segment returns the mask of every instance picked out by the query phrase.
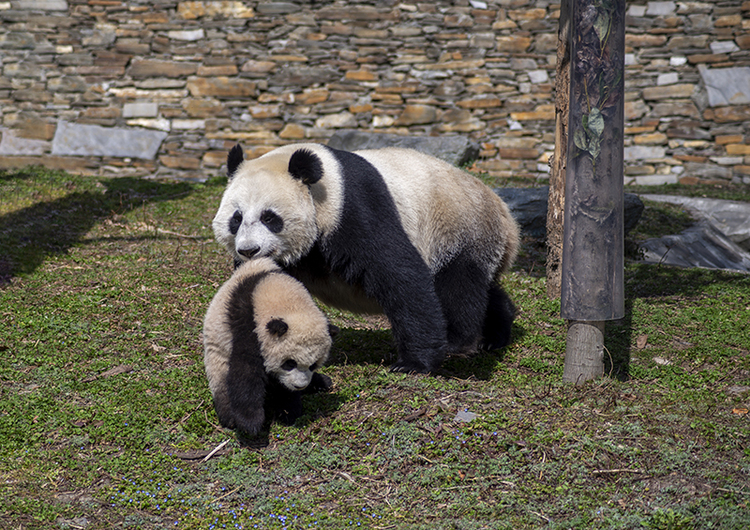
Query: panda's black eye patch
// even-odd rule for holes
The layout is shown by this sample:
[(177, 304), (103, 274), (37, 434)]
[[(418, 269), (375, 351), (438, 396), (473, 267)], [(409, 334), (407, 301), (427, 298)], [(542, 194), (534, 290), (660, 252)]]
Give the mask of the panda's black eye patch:
[(281, 217), (271, 210), (264, 210), (261, 214), (260, 219), (261, 223), (267, 227), (272, 233), (278, 233), (282, 231), (284, 223)]
[(281, 365), (282, 369), (286, 371), (290, 371), (294, 370), (297, 366), (297, 365), (296, 361), (290, 359), (286, 361)]
[(236, 235), (241, 224), (243, 219), (242, 213), (238, 210), (234, 212), (234, 213), (229, 222), (229, 229), (232, 235)]
[(309, 367), (310, 371), (314, 371), (317, 370), (319, 364), (315, 363)]

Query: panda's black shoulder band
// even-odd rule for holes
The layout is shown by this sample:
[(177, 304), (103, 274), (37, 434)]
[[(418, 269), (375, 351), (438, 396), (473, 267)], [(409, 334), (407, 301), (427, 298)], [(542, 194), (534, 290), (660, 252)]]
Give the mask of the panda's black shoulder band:
[(315, 153), (308, 149), (303, 148), (294, 152), (290, 158), (288, 171), (292, 177), (301, 180), (304, 184), (309, 185), (316, 183), (323, 177), (323, 165), (321, 160)]
[(241, 146), (238, 144), (232, 148), (228, 154), (227, 159), (227, 176), (231, 179), (239, 166), (244, 160), (244, 155)]

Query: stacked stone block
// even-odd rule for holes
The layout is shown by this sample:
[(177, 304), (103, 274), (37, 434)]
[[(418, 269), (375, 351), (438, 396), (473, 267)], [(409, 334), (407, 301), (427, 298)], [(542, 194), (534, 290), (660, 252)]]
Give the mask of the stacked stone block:
[[(544, 0), (468, 0), (425, 2), (359, 0), (324, 2), (156, 1), (124, 2), (117, 0), (0, 0), (0, 168), (39, 164), (90, 174), (167, 175), (201, 179), (220, 172), (228, 149), (239, 141), (252, 157), (288, 142), (325, 141), (339, 128), (407, 135), (467, 135), (483, 146), (475, 168), (499, 177), (546, 178), (553, 149), (555, 65), (559, 4)], [(626, 180), (641, 182), (750, 181), (750, 1), (650, 2), (628, 2), (626, 49)]]

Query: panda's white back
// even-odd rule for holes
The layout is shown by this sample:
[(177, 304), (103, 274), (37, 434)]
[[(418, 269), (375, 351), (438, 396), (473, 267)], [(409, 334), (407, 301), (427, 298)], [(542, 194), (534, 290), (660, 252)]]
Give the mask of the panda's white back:
[(518, 228), (506, 204), (490, 189), (478, 179), (464, 171), (444, 161), (411, 149), (395, 148), (356, 151), (374, 166), (382, 176), (395, 202), (405, 230), (430, 268), (434, 272), (464, 248), (471, 248), (480, 262), (501, 263), (498, 273), (505, 271), (506, 265), (514, 260), (518, 243)]

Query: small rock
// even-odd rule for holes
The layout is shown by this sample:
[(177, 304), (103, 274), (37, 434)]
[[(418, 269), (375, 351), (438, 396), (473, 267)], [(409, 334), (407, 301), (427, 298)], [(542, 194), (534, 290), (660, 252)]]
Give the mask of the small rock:
[(452, 421), (459, 422), (469, 422), (477, 418), (478, 415), (467, 410), (459, 410)]
[(370, 133), (347, 129), (338, 131), (330, 138), (327, 145), (332, 148), (350, 151), (365, 149), (374, 149), (386, 147), (397, 147), (410, 148), (442, 159), (456, 166), (461, 166), (476, 158), (479, 152), (479, 146), (462, 136), (420, 137), (389, 134)]

